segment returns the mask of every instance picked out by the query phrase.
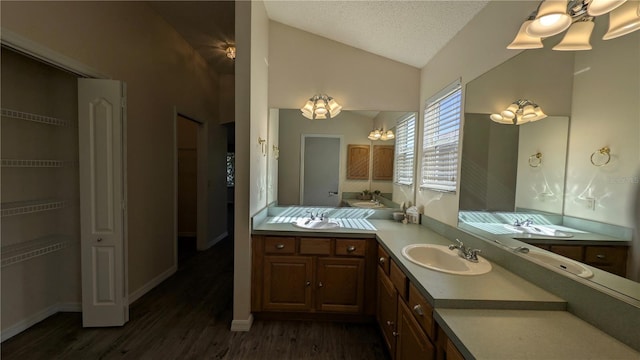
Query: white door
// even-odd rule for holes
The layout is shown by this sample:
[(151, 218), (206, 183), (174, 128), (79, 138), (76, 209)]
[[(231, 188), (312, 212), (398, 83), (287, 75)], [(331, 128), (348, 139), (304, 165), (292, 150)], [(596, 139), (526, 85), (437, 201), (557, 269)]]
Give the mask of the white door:
[(124, 145), (123, 141), (126, 128), (125, 87), (121, 81), (90, 79), (78, 79), (79, 172), (80, 176), (81, 263), (83, 327), (119, 326), (128, 321), (128, 294), (126, 274), (125, 212), (126, 208)]
[(303, 142), (303, 172), (302, 205), (334, 206), (338, 206), (340, 201), (339, 192), (339, 179), (341, 139), (337, 137), (304, 135), (302, 140)]

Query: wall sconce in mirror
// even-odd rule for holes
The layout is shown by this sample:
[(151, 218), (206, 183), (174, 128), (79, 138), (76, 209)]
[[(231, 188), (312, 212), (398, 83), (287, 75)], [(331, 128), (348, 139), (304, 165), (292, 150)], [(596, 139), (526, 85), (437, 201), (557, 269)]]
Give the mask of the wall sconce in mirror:
[(609, 14), (609, 30), (604, 34), (603, 39), (607, 40), (628, 34), (640, 29), (640, 0), (544, 0), (521, 26), (515, 38), (506, 48), (511, 49), (534, 49), (543, 47), (541, 40), (563, 32), (568, 29), (563, 39), (552, 49), (562, 51), (585, 50), (591, 50), (590, 39), (594, 26), (594, 17)]
[(267, 140), (260, 137), (258, 139), (258, 144), (261, 145), (261, 152), (263, 156), (266, 156), (266, 144)]
[(274, 159), (278, 160), (279, 158), (279, 147), (275, 145), (272, 146)]
[(529, 100), (523, 99), (519, 99), (511, 104), (504, 110), (500, 113), (496, 113), (489, 115), (492, 121), (502, 124), (513, 124), (518, 125), (539, 120), (547, 117), (547, 116), (538, 105)]
[(380, 140), (385, 141), (390, 140), (395, 138), (395, 136), (392, 130), (388, 130), (384, 131), (383, 129), (375, 129), (370, 132), (368, 136), (368, 139), (375, 141)]
[(235, 60), (236, 56), (236, 50), (235, 46), (230, 45), (226, 47), (225, 53), (226, 51), (226, 56), (230, 59)]
[(530, 156), (528, 162), (530, 167), (539, 167), (542, 163), (542, 157), (543, 157), (542, 153), (539, 152)]
[(611, 159), (610, 150), (607, 145), (595, 151), (591, 154), (590, 160), (593, 165), (598, 167), (606, 165), (610, 162)]
[(316, 94), (308, 100), (304, 106), (300, 109), (303, 116), (307, 118), (312, 120), (319, 119), (327, 119), (327, 115), (331, 118), (335, 117), (341, 112), (342, 106), (337, 103), (333, 98), (325, 94)]

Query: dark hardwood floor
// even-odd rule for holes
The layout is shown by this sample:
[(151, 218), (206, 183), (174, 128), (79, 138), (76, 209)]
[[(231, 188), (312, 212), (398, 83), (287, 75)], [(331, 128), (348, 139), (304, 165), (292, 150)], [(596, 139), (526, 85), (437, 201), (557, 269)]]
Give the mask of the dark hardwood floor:
[(233, 240), (228, 238), (207, 251), (197, 253), (181, 262), (178, 272), (130, 306), (130, 320), (124, 327), (110, 328), (81, 328), (81, 313), (59, 313), (41, 322), (1, 344), (1, 356), (2, 360), (23, 359), (257, 359), (387, 359), (380, 335), (375, 325), (300, 321), (255, 321), (250, 332), (231, 332), (233, 280)]

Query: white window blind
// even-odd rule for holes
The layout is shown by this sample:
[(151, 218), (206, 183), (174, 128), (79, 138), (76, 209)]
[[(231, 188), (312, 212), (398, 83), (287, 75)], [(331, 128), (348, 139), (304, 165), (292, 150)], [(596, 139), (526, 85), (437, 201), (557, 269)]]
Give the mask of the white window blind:
[(414, 167), (416, 115), (413, 113), (399, 119), (398, 120), (396, 126), (395, 162), (394, 181), (396, 184), (403, 185), (413, 185)]
[(427, 101), (424, 116), (422, 175), (421, 188), (450, 192), (456, 192), (458, 165), (458, 151), (462, 93), (460, 81), (456, 81)]

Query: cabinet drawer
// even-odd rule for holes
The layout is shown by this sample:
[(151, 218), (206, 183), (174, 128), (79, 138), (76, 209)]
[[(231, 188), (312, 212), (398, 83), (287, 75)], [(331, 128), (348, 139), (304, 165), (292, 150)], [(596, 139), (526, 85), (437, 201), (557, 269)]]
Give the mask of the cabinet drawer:
[(569, 258), (578, 261), (583, 261), (583, 247), (578, 245), (551, 245), (550, 250), (552, 252)]
[(435, 340), (435, 323), (433, 319), (433, 308), (426, 300), (418, 290), (413, 283), (410, 283), (409, 288), (409, 307), (418, 322), (422, 328), (432, 340)]
[(264, 252), (267, 253), (290, 254), (295, 254), (295, 237), (265, 237), (264, 242)]
[(626, 263), (627, 249), (623, 247), (599, 246), (586, 246), (585, 251), (585, 261), (590, 263), (607, 264), (612, 264), (621, 262)]
[(406, 276), (401, 269), (397, 266), (395, 262), (391, 261), (390, 268), (390, 277), (391, 281), (397, 289), (399, 294), (402, 298), (406, 300), (408, 291), (408, 284), (407, 286), (408, 281)]
[(300, 254), (317, 255), (331, 255), (331, 239), (325, 238), (300, 238)]
[(336, 239), (335, 250), (335, 255), (348, 256), (364, 256), (366, 248), (366, 240), (341, 239)]
[(386, 275), (388, 276), (390, 271), (390, 261), (388, 253), (379, 245), (378, 246), (378, 264)]

